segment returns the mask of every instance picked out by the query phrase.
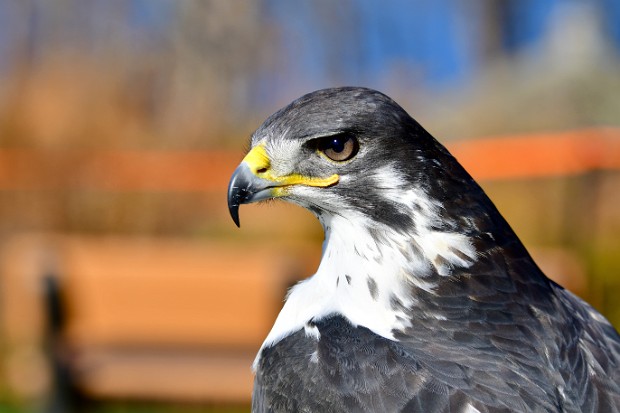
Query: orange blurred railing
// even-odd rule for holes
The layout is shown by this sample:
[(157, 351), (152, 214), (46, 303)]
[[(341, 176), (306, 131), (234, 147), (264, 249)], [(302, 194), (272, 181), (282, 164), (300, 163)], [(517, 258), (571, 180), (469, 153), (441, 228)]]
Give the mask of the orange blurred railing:
[[(234, 168), (244, 155), (239, 151), (185, 151), (74, 150), (0, 149), (0, 190), (90, 189), (108, 191), (161, 191), (184, 192), (224, 191)], [(496, 137), (447, 142), (447, 147), (476, 179), (485, 180), (571, 175), (597, 169), (614, 170), (620, 169), (620, 128), (593, 128), (576, 131)]]
[(545, 133), (475, 139), (450, 143), (448, 147), (454, 155), (470, 173), (475, 178), (481, 180), (528, 178), (573, 175), (593, 170), (620, 170), (620, 128), (593, 128), (566, 132)]
[(14, 190), (87, 189), (121, 191), (158, 191), (191, 192), (213, 191), (225, 188), (234, 167), (242, 158), (242, 153), (219, 151), (199, 152), (104, 150), (95, 151), (86, 150), (0, 149), (0, 190)]

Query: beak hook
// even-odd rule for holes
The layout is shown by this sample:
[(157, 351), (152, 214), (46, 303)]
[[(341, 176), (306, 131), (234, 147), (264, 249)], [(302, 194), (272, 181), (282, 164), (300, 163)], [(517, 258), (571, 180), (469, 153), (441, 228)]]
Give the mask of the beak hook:
[(229, 212), (233, 220), (237, 227), (240, 227), (239, 211), (239, 207), (243, 198), (248, 197), (243, 195), (247, 192), (247, 189), (239, 186), (240, 182), (239, 178), (241, 174), (239, 174), (237, 169), (233, 175), (229, 184), (228, 189), (228, 206)]

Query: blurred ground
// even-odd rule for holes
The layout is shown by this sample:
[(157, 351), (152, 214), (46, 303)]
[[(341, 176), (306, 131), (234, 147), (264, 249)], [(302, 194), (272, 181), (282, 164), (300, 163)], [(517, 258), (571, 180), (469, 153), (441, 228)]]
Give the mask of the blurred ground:
[[(271, 291), (274, 297), (255, 307), (246, 324), (255, 328), (243, 351), (252, 355), (275, 314), (287, 285), (310, 274), (320, 251), (321, 229), (308, 212), (280, 203), (242, 208), (242, 231), (233, 227), (224, 204), (227, 179), (244, 152), (249, 134), (272, 112), (303, 93), (327, 86), (354, 84), (377, 88), (396, 99), (425, 127), (464, 160), (544, 269), (599, 308), (616, 326), (620, 325), (620, 207), (620, 175), (616, 153), (620, 120), (620, 57), (619, 8), (614, 1), (559, 0), (515, 1), (472, 0), (465, 9), (456, 1), (373, 2), (239, 1), (147, 1), (0, 1), (0, 256), (0, 412), (43, 410), (54, 387), (46, 314), (39, 280), (48, 269), (80, 268), (72, 273), (79, 287), (96, 277), (104, 283), (94, 288), (72, 288), (73, 311), (96, 328), (85, 338), (106, 337), (106, 331), (122, 331), (125, 338), (148, 327), (147, 340), (130, 351), (167, 351), (179, 355), (235, 347), (234, 327), (218, 335), (213, 323), (228, 313), (225, 294), (216, 292), (220, 276), (249, 295), (237, 297), (234, 306), (242, 313), (259, 291)], [(210, 412), (214, 401), (123, 402), (102, 397), (86, 409), (95, 412)], [(279, 286), (236, 278), (207, 260), (236, 252), (239, 266), (253, 264), (257, 274), (280, 274)], [(498, 152), (514, 138), (525, 144), (509, 161), (493, 164)], [(470, 153), (465, 143), (481, 137), (491, 144)], [(565, 155), (569, 158), (553, 173), (536, 173)], [(128, 308), (136, 309), (137, 318), (123, 317)], [(250, 258), (259, 248), (266, 259)], [(72, 337), (65, 325), (59, 338)], [(584, 161), (575, 169), (573, 154)], [(232, 339), (214, 346), (216, 337)], [(165, 318), (179, 313), (183, 320)], [(201, 303), (203, 294), (214, 302)]]

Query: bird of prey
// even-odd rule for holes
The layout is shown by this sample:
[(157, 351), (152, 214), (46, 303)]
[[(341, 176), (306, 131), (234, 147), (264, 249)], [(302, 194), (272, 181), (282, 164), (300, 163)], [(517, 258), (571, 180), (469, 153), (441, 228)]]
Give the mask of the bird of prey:
[(305, 207), (317, 216), (326, 232), (321, 261), (315, 274), (294, 286), (254, 362), (255, 378), (252, 407), (255, 412), (620, 412), (620, 336), (607, 320), (593, 308), (546, 277), (485, 193), (450, 153), (393, 100), (378, 91), (351, 87), (320, 90), (303, 96), (269, 117), (252, 135), (250, 151), (232, 175), (227, 202), (233, 219), (239, 226), (239, 205), (277, 197)]

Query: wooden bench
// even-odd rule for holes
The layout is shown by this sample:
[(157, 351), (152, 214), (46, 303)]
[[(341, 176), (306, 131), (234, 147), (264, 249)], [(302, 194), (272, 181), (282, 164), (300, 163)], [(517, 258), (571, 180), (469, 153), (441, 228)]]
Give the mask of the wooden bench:
[[(3, 313), (15, 351), (20, 348), (20, 343), (31, 341), (46, 341), (56, 366), (71, 383), (55, 383), (62, 388), (76, 388), (81, 394), (98, 399), (148, 399), (248, 403), (250, 398), (252, 381), (251, 363), (279, 310), (286, 289), (303, 273), (308, 273), (316, 263), (320, 249), (292, 245), (285, 247), (290, 260), (282, 260), (281, 246), (270, 244), (248, 248), (235, 244), (173, 240), (84, 237), (52, 235), (18, 236), (3, 245), (1, 261), (2, 291)], [(56, 314), (53, 328), (46, 328), (45, 312)], [(51, 336), (29, 337), (34, 330), (51, 332)]]

